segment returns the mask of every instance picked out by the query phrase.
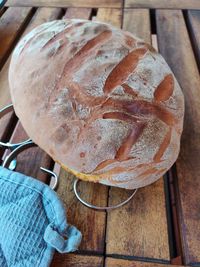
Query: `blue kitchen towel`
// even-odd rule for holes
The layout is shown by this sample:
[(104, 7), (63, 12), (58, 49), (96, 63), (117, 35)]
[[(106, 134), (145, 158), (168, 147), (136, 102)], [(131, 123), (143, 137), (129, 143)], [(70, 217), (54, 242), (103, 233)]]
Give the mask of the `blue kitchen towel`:
[(50, 265), (55, 249), (62, 253), (75, 251), (80, 243), (81, 239), (81, 233), (73, 226), (67, 224), (65, 210), (60, 200), (55, 192), (50, 187), (35, 179), (16, 172), (11, 171), (0, 166), (0, 267), (46, 267)]

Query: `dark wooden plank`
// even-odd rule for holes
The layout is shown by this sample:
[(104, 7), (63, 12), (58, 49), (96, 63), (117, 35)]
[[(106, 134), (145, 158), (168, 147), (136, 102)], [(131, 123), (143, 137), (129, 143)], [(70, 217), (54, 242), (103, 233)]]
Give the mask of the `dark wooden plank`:
[(6, 6), (38, 6), (65, 7), (88, 7), (97, 8), (101, 7), (116, 8), (120, 8), (122, 4), (122, 0), (108, 0), (110, 1), (104, 0), (75, 0), (77, 1), (71, 0), (25, 0), (27, 1), (19, 0), (9, 0), (6, 2)]
[(116, 259), (107, 257), (105, 263), (105, 267), (137, 267), (171, 267), (169, 266), (178, 267), (182, 267), (179, 265), (172, 265), (164, 264), (166, 265), (154, 263), (148, 262), (142, 262), (129, 260), (121, 259)]
[[(39, 8), (29, 24), (24, 33), (24, 35), (37, 26), (44, 22), (52, 20), (58, 18), (60, 14), (61, 10), (60, 8)], [(11, 102), (10, 97), (9, 91), (8, 76), (8, 71), (11, 57), (10, 56), (6, 63), (2, 69), (0, 73), (0, 106), (3, 107), (3, 106), (8, 104)], [(6, 115), (6, 117), (0, 121), (0, 140), (6, 140), (9, 135), (9, 128), (11, 127), (12, 123), (13, 113), (8, 114), (10, 115)], [(1, 148), (0, 153), (2, 153), (2, 149)]]
[(2, 16), (0, 22), (0, 69), (10, 51), (16, 39), (20, 32), (23, 28), (28, 18), (30, 18), (31, 14), (32, 8), (24, 7), (25, 8), (15, 7), (11, 7), (6, 10), (6, 11)]
[[(139, 189), (133, 200), (123, 207), (112, 211), (113, 212), (108, 213), (107, 220), (107, 246), (106, 250), (107, 254), (116, 254), (142, 258), (151, 258), (151, 260), (158, 260), (165, 263), (170, 261), (168, 241), (167, 220), (166, 216), (164, 186), (162, 177), (159, 181), (149, 186)], [(124, 12), (124, 29), (128, 30), (142, 38), (149, 43), (151, 42), (150, 21), (149, 11), (145, 10), (129, 10)], [(127, 198), (130, 194), (131, 191), (112, 187), (109, 193), (109, 204), (111, 205), (115, 204), (121, 200)]]
[(199, 10), (200, 8), (200, 1), (198, 0), (161, 0), (125, 0), (125, 7), (128, 8), (147, 8), (158, 9), (156, 8), (163, 9), (194, 9)]
[(80, 255), (70, 254), (56, 254), (52, 262), (51, 267), (91, 267), (103, 267), (103, 257), (95, 256)]
[[(62, 169), (59, 176), (59, 185), (56, 191), (63, 201), (67, 211), (67, 218), (70, 223), (76, 225), (80, 229), (83, 234), (83, 239), (79, 250), (86, 251), (94, 251), (99, 253), (103, 253), (104, 249), (104, 244), (105, 222), (106, 216), (105, 212), (100, 212), (100, 213), (85, 207), (77, 200), (74, 194), (73, 189), (74, 176), (68, 173)], [(97, 205), (106, 205), (107, 199), (107, 187), (100, 185), (89, 183), (81, 182), (79, 186), (79, 190), (81, 194), (87, 201), (95, 203)], [(74, 17), (86, 19), (90, 17), (92, 9), (91, 8), (89, 13), (87, 9), (84, 14), (82, 9), (69, 8), (66, 12), (65, 18), (74, 18)], [(66, 258), (68, 257), (66, 254)]]
[(156, 13), (157, 29), (158, 41), (159, 49), (172, 69), (182, 88), (185, 98), (185, 111), (184, 128), (181, 143), (181, 150), (176, 165), (178, 177), (179, 197), (181, 197), (176, 200), (180, 200), (178, 210), (182, 241), (182, 248), (184, 256), (184, 264), (200, 264), (200, 255), (199, 251), (200, 245), (200, 218), (199, 214), (200, 206), (200, 197), (199, 193), (200, 187), (200, 138), (199, 140), (200, 130), (199, 124), (200, 120), (200, 80), (198, 70), (193, 52), (184, 20), (183, 15), (181, 11), (158, 10)]
[(199, 68), (200, 70), (200, 11), (194, 10), (192, 11), (188, 11), (187, 16), (188, 14), (188, 24), (191, 37), (192, 43), (193, 43), (196, 57)]

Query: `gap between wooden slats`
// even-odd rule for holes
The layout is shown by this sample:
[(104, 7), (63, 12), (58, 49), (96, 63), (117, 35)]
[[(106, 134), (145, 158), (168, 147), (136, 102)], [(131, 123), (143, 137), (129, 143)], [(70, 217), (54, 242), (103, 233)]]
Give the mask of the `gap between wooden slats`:
[(200, 206), (200, 197), (199, 193), (200, 189), (200, 141), (199, 143), (200, 129), (199, 125), (200, 117), (200, 80), (198, 70), (193, 52), (184, 20), (182, 12), (178, 10), (174, 11), (166, 10), (159, 10), (156, 12), (157, 24), (157, 29), (159, 49), (172, 69), (176, 77), (179, 82), (185, 96), (185, 111), (184, 128), (181, 141), (181, 150), (176, 164), (177, 174), (178, 175), (173, 178), (177, 185), (176, 188), (176, 201), (179, 205), (178, 209), (179, 221), (181, 232), (182, 247), (184, 258), (184, 264), (200, 266), (200, 256), (199, 252), (200, 244), (200, 218), (199, 214)]

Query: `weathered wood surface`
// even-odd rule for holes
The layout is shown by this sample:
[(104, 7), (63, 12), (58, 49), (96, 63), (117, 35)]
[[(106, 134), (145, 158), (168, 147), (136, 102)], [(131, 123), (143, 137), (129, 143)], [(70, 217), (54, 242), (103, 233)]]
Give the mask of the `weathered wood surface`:
[(6, 4), (6, 6), (42, 6), (61, 7), (89, 7), (96, 8), (103, 7), (114, 8), (118, 8), (122, 7), (122, 0), (76, 0), (77, 1), (71, 0), (25, 0), (27, 1), (21, 0), (8, 0)]
[[(107, 254), (116, 254), (136, 257), (145, 258), (151, 258), (158, 259), (161, 261), (169, 262), (170, 258), (169, 253), (168, 241), (167, 224), (165, 208), (165, 200), (163, 180), (161, 179), (150, 186), (138, 190), (133, 200), (123, 207), (112, 211), (113, 212), (108, 213), (107, 226), (107, 237), (106, 235), (107, 245), (106, 250)], [(144, 39), (150, 43), (151, 39), (150, 24), (149, 11), (145, 10), (138, 10), (138, 13), (130, 10), (124, 12), (124, 29), (133, 33)], [(127, 190), (111, 187), (109, 194), (109, 204), (112, 205), (121, 199), (126, 199), (131, 193)]]
[(120, 259), (116, 259), (107, 257), (105, 261), (105, 267), (168, 267), (172, 266), (175, 267), (179, 267), (184, 266), (176, 265), (160, 264), (149, 262), (143, 262), (128, 260)]
[(101, 8), (99, 8), (97, 12), (97, 16), (96, 16), (95, 20), (104, 22), (109, 23), (116, 27), (121, 28), (122, 20), (122, 10), (120, 9)]
[(198, 0), (157, 0), (125, 0), (125, 7), (134, 8), (141, 8), (164, 9), (194, 9), (199, 10), (200, 8), (200, 1)]
[(84, 19), (89, 19), (91, 15), (92, 9), (90, 8), (75, 8), (71, 7), (73, 8), (68, 8), (63, 17), (65, 20), (65, 18), (68, 19), (66, 18), (75, 19), (79, 18)]
[(103, 267), (103, 257), (97, 256), (78, 255), (72, 254), (65, 255), (63, 254), (56, 254), (52, 262), (51, 267)]
[[(7, 78), (10, 59), (9, 54), (20, 37), (41, 23), (62, 17), (67, 18), (75, 18), (92, 19), (110, 23), (117, 27), (122, 27), (150, 43), (152, 39), (155, 45), (158, 38), (158, 48), (170, 65), (182, 88), (185, 96), (186, 110), (184, 129), (181, 146), (181, 153), (176, 165), (177, 171), (177, 177), (170, 171), (169, 187), (176, 193), (172, 197), (172, 203), (166, 202), (164, 190), (163, 178), (155, 183), (139, 190), (134, 199), (127, 205), (120, 209), (109, 212), (98, 212), (88, 209), (78, 202), (72, 188), (75, 177), (61, 169), (59, 177), (60, 181), (57, 191), (64, 203), (69, 222), (77, 226), (83, 232), (83, 240), (78, 253), (67, 254), (63, 255), (56, 253), (51, 266), (70, 267), (80, 266), (87, 267), (154, 267), (171, 266), (182, 260), (183, 253), (183, 263), (200, 267), (200, 218), (199, 214), (200, 206), (200, 197), (198, 193), (200, 189), (200, 144), (199, 140), (200, 132), (200, 82), (198, 69), (200, 40), (199, 29), (200, 24), (199, 11), (187, 11), (184, 18), (182, 10), (155, 10), (157, 35), (151, 35), (151, 21), (154, 25), (154, 14), (150, 20), (149, 10), (144, 8), (178, 9), (193, 8), (199, 9), (200, 1), (172, 0), (167, 1), (151, 0), (124, 0), (126, 8), (122, 11), (119, 7), (123, 4), (121, 0), (102, 1), (98, 0), (58, 1), (33, 1), (9, 0), (8, 5), (23, 5), (32, 6), (32, 3), (43, 6), (46, 2), (52, 6), (70, 6), (66, 9), (49, 7), (41, 8), (32, 8), (28, 7), (22, 8), (10, 7), (4, 12), (0, 13), (0, 29), (1, 33), (0, 40), (0, 90), (0, 108), (10, 102), (9, 87)], [(90, 183), (81, 182), (78, 187), (81, 195), (86, 200), (94, 204), (103, 206), (109, 204), (114, 204), (127, 197), (131, 192), (122, 189), (112, 188)], [(17, 170), (48, 183), (48, 177), (39, 170), (40, 166), (53, 168), (52, 160), (40, 148), (31, 148), (19, 155)], [(0, 123), (0, 139), (9, 140), (13, 142), (21, 141), (27, 138), (26, 134), (14, 114), (10, 113)], [(177, 259), (170, 259), (168, 241), (171, 237), (168, 228), (165, 205), (170, 205), (175, 219), (178, 210), (178, 224), (169, 225), (174, 228), (176, 240), (181, 239), (182, 250), (176, 246)], [(0, 157), (4, 151), (0, 149)], [(131, 5), (137, 8), (132, 10)], [(170, 240), (170, 246), (174, 240)]]
[(146, 41), (147, 43), (151, 43), (150, 21), (150, 17), (149, 10), (145, 9), (126, 9), (124, 10), (123, 19), (123, 28), (128, 31), (132, 33)]
[(157, 13), (157, 29), (159, 49), (166, 60), (171, 67), (181, 86), (185, 97), (185, 112), (184, 129), (182, 137), (180, 154), (176, 164), (179, 190), (178, 200), (180, 196), (179, 210), (178, 208), (184, 259), (184, 264), (196, 264), (200, 265), (200, 255), (199, 251), (200, 245), (200, 216), (199, 212), (200, 208), (200, 196), (199, 192), (200, 188), (200, 138), (199, 140), (200, 132), (200, 79), (195, 59), (184, 20), (183, 15), (181, 11), (169, 11), (159, 10)]
[(13, 45), (17, 37), (18, 39), (20, 35), (20, 31), (23, 30), (24, 25), (25, 27), (26, 22), (31, 15), (32, 8), (24, 7), (25, 8), (15, 7), (11, 7), (4, 13), (0, 19), (0, 67), (1, 69), (2, 64), (12, 48)]
[(191, 35), (192, 43), (194, 47), (195, 52), (196, 60), (198, 64), (200, 70), (200, 11), (194, 10), (190, 11), (189, 10), (187, 14), (188, 16), (189, 31)]

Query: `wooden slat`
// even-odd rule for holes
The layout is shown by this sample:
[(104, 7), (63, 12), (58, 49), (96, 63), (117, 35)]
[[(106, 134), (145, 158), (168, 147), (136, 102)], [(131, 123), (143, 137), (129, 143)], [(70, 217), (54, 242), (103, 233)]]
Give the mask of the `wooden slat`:
[(0, 69), (5, 59), (8, 55), (12, 47), (14, 42), (22, 29), (24, 25), (27, 20), (31, 15), (32, 8), (24, 7), (25, 8), (15, 7), (11, 7), (6, 10), (6, 11), (2, 16), (0, 20)]
[(91, 256), (84, 255), (66, 254), (56, 254), (51, 264), (51, 267), (91, 267), (103, 267), (103, 257)]
[(128, 8), (147, 8), (158, 9), (156, 8), (163, 9), (200, 9), (200, 1), (198, 0), (157, 0), (125, 0), (125, 7)]
[[(74, 176), (70, 174), (63, 170), (61, 170), (59, 178), (59, 184), (57, 192), (63, 201), (66, 207), (67, 211), (67, 215), (68, 221), (72, 224), (76, 225), (81, 231), (83, 235), (83, 239), (79, 250), (86, 251), (94, 251), (99, 253), (103, 253), (104, 249), (104, 242), (105, 222), (106, 216), (105, 212), (100, 212), (100, 213), (85, 207), (77, 200), (74, 194), (73, 189)], [(79, 186), (79, 191), (82, 192), (84, 197), (87, 201), (95, 203), (97, 205), (106, 205), (107, 199), (107, 188), (104, 186), (91, 183), (87, 183), (81, 182)], [(87, 9), (84, 14), (82, 9), (68, 8), (64, 18), (74, 18), (75, 16), (78, 18), (88, 19), (92, 11), (91, 8), (89, 13)]]
[(21, 0), (9, 0), (6, 2), (6, 6), (42, 6), (61, 7), (88, 7), (97, 8), (101, 7), (116, 8), (120, 8), (122, 5), (122, 0), (76, 0), (77, 1), (71, 0), (25, 0), (27, 1)]
[(64, 18), (68, 18), (72, 19), (77, 18), (85, 19), (89, 19), (91, 15), (92, 10), (90, 9), (92, 8), (75, 8), (71, 7), (73, 8), (68, 8), (64, 16), (62, 17)]
[(200, 11), (188, 11), (188, 17), (189, 29), (191, 36), (195, 51), (199, 68), (200, 70)]
[(99, 8), (97, 14), (97, 16), (95, 20), (101, 21), (112, 24), (112, 25), (117, 27), (121, 27), (122, 15), (122, 10), (120, 9), (101, 8)]
[(184, 129), (182, 137), (180, 154), (176, 165), (177, 169), (180, 198), (179, 215), (182, 238), (183, 252), (185, 260), (185, 264), (200, 264), (200, 255), (199, 251), (200, 245), (200, 218), (199, 214), (200, 206), (200, 178), (200, 138), (199, 140), (200, 132), (200, 81), (199, 74), (187, 31), (182, 12), (180, 11), (159, 10), (156, 14), (158, 41), (159, 49), (172, 69), (182, 88), (185, 98), (185, 110)]
[(133, 9), (125, 9), (124, 11), (123, 28), (128, 31), (134, 34), (138, 37), (143, 39), (144, 40), (148, 43), (151, 43), (150, 30), (150, 21), (149, 10)]
[[(29, 149), (28, 149), (18, 155), (17, 160), (17, 164), (16, 171), (18, 171), (29, 176), (31, 176), (40, 180), (44, 182), (47, 182), (50, 177), (45, 173), (40, 170), (41, 166), (49, 169), (53, 166), (53, 162), (47, 154), (38, 147), (34, 147)], [(27, 139), (28, 137), (22, 126), (20, 122), (18, 120), (18, 122), (10, 140), (13, 143), (17, 143)], [(5, 154), (6, 155), (8, 155), (7, 150)]]
[[(57, 8), (40, 8), (36, 13), (29, 24), (25, 31), (23, 36), (35, 27), (44, 22), (55, 19), (60, 15), (61, 9)], [(6, 63), (2, 69), (0, 73), (0, 107), (4, 107), (3, 106), (8, 104), (11, 102), (10, 97), (9, 91), (8, 76), (8, 71), (11, 57), (10, 56)], [(8, 131), (12, 123), (13, 113), (10, 113), (10, 114), (0, 121), (0, 140), (6, 140), (8, 135)]]
[[(113, 212), (108, 213), (107, 228), (107, 246), (106, 250), (107, 254), (116, 254), (142, 258), (151, 258), (151, 260), (158, 260), (164, 262), (169, 262), (170, 258), (169, 253), (168, 241), (167, 224), (165, 205), (165, 199), (163, 178), (149, 186), (139, 189), (133, 200), (123, 207), (112, 211)], [(149, 11), (145, 10), (130, 10), (125, 12), (124, 17), (124, 28), (141, 37), (150, 43), (151, 41), (150, 24)], [(111, 205), (115, 204), (121, 200), (126, 198), (130, 195), (130, 191), (112, 187), (109, 194), (109, 204)]]
[(106, 258), (105, 265), (105, 267), (123, 267), (155, 267), (182, 267), (179, 265), (172, 265), (164, 264), (166, 265), (161, 264), (146, 262), (133, 261), (129, 260), (118, 259), (110, 258)]
[[(82, 242), (78, 250), (85, 251), (103, 253), (104, 249), (104, 242), (105, 222), (106, 216), (105, 212), (97, 212), (93, 210), (89, 209), (81, 204), (77, 199), (74, 194), (73, 188), (73, 184), (75, 177), (62, 169), (59, 176), (59, 183), (58, 187), (56, 191), (62, 200), (66, 208), (67, 216), (69, 223), (76, 225), (78, 229), (82, 232), (83, 236)], [(85, 200), (96, 205), (102, 206), (106, 205), (107, 199), (107, 189), (105, 186), (89, 183), (81, 182), (78, 187), (81, 195)]]

